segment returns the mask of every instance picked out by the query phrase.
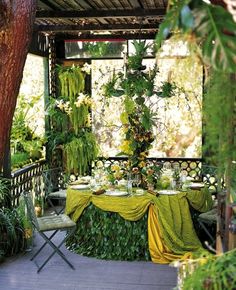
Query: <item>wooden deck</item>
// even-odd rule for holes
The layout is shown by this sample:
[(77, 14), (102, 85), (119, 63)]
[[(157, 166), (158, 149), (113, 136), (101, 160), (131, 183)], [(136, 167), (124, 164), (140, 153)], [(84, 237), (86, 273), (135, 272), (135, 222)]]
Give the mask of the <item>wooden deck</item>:
[[(33, 250), (25, 253), (16, 257), (10, 258), (0, 265), (0, 289), (9, 290), (71, 290), (155, 290), (168, 290), (176, 287), (177, 281), (177, 272), (175, 268), (165, 265), (155, 264), (151, 262), (142, 262), (136, 261), (132, 262), (120, 261), (108, 261), (85, 257), (73, 253), (62, 247), (63, 251), (74, 266), (76, 270), (72, 270), (58, 255), (54, 256), (38, 275), (37, 268), (34, 262), (30, 261), (30, 257), (35, 250), (42, 242), (42, 238), (36, 235)], [(41, 258), (48, 256), (48, 251), (52, 251), (48, 245), (36, 259), (40, 263)]]

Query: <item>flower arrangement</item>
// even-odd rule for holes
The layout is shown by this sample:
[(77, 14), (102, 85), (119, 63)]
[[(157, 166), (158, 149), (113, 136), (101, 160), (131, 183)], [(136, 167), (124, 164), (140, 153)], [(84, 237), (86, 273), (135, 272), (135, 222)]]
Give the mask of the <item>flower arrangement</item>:
[(110, 183), (114, 185), (116, 181), (123, 179), (125, 176), (125, 171), (120, 165), (116, 164), (113, 164), (107, 168), (107, 179)]
[(155, 188), (160, 177), (160, 172), (161, 168), (157, 165), (153, 164), (151, 164), (142, 168), (141, 173), (143, 176), (143, 178), (147, 185), (147, 187), (152, 186)]

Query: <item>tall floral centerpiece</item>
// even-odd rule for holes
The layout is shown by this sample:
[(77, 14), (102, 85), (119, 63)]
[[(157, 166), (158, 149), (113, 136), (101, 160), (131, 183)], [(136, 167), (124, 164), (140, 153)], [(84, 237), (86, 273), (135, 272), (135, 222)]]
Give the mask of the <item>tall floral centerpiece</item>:
[(92, 161), (97, 157), (98, 151), (98, 147), (95, 136), (91, 129), (91, 111), (93, 103), (91, 97), (88, 95), (83, 93), (85, 85), (85, 75), (89, 72), (89, 68), (86, 65), (83, 67), (72, 65), (74, 66), (68, 67), (58, 66), (58, 76), (60, 88), (60, 95), (58, 99), (53, 101), (51, 105), (51, 114), (55, 122), (56, 118), (58, 123), (62, 123), (60, 132), (52, 136), (55, 146), (60, 146), (63, 150), (64, 157), (66, 165), (66, 171), (69, 173), (73, 173), (81, 175), (87, 174)]
[[(151, 147), (154, 140), (153, 129), (156, 119), (156, 113), (154, 112), (149, 104), (149, 100), (154, 94), (158, 97), (171, 97), (173, 88), (170, 83), (163, 83), (163, 88), (158, 90), (155, 85), (155, 78), (158, 70), (156, 65), (151, 69), (147, 70), (145, 65), (142, 62), (149, 46), (147, 45), (145, 41), (138, 41), (134, 40), (133, 43), (135, 50), (135, 54), (127, 57), (125, 64), (124, 72), (116, 74), (113, 72), (112, 76), (109, 82), (103, 85), (104, 94), (107, 98), (114, 97), (123, 97), (123, 111), (120, 117), (122, 124), (124, 135), (124, 140), (120, 147), (121, 151), (120, 155), (127, 155), (129, 158), (129, 165), (132, 172), (142, 174), (142, 169), (147, 166), (146, 159), (148, 155), (148, 151)], [(165, 95), (163, 93), (165, 87)]]

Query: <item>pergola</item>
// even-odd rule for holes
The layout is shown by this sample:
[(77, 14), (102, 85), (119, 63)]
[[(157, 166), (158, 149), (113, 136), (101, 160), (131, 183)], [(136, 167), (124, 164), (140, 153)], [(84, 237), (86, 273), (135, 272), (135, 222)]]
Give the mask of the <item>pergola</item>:
[[(48, 87), (48, 94), (55, 97), (56, 89), (56, 82), (54, 70), (56, 64), (65, 58), (64, 40), (68, 40), (94, 40), (121, 39), (125, 40), (136, 39), (154, 39), (158, 31), (159, 26), (163, 20), (168, 2), (167, 0), (147, 0), (143, 1), (137, 0), (116, 0), (112, 1), (98, 0), (81, 0), (73, 1), (51, 0), (38, 0), (37, 6), (36, 16), (33, 27), (33, 37), (28, 52), (48, 58)], [(42, 173), (42, 164), (37, 167), (32, 167), (32, 176)], [(186, 167), (191, 169), (191, 162), (195, 162), (197, 168), (200, 168), (200, 164), (203, 160), (190, 160)], [(14, 176), (15, 180), (15, 193), (16, 197), (18, 193), (17, 183), (19, 183), (18, 176)], [(8, 158), (6, 154), (5, 159), (5, 171), (9, 170)], [(211, 1), (214, 2), (222, 2), (220, 1)], [(222, 217), (222, 221), (226, 216)]]
[[(46, 55), (49, 49), (50, 58), (49, 75), (49, 91), (51, 95), (55, 94), (55, 77), (53, 70), (57, 61), (65, 57), (64, 44), (64, 40), (92, 40), (121, 39), (125, 40), (134, 39), (154, 39), (158, 31), (159, 26), (163, 20), (165, 15), (168, 2), (167, 0), (148, 0), (144, 1), (134, 0), (98, 1), (97, 0), (91, 1), (86, 0), (78, 1), (71, 1), (71, 3), (65, 3), (65, 1), (53, 0), (40, 0), (37, 4), (37, 8), (36, 17), (34, 25), (34, 35), (30, 51), (37, 54)], [(225, 7), (227, 6), (221, 1), (210, 1), (214, 4), (219, 4)]]
[(55, 42), (59, 42), (66, 39), (78, 39), (114, 38), (133, 39), (138, 38), (147, 39), (145, 38), (153, 39), (164, 16), (167, 5), (167, 0), (157, 1), (150, 0), (144, 1), (133, 0), (117, 1), (68, 1), (68, 2), (56, 0), (52, 1), (42, 0), (37, 3), (36, 19), (34, 25), (34, 30), (37, 34), (36, 37), (42, 33), (51, 35), (55, 37)]

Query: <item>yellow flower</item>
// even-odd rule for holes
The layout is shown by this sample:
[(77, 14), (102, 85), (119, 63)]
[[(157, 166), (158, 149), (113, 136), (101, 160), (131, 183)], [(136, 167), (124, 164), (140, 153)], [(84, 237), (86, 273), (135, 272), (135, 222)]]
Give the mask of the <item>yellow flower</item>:
[(142, 168), (146, 166), (146, 162), (142, 161), (137, 165), (141, 168)]
[(120, 166), (118, 164), (115, 164), (111, 165), (111, 171), (115, 172), (116, 171), (120, 170)]
[(96, 166), (98, 168), (103, 168), (103, 162), (101, 161), (97, 161)]
[(117, 171), (114, 173), (114, 177), (117, 179), (121, 179), (122, 177), (122, 172), (121, 171)]
[(130, 143), (132, 143), (128, 140), (124, 140), (120, 147), (119, 147), (121, 151), (128, 155), (132, 155), (133, 153), (133, 152), (130, 147)]

